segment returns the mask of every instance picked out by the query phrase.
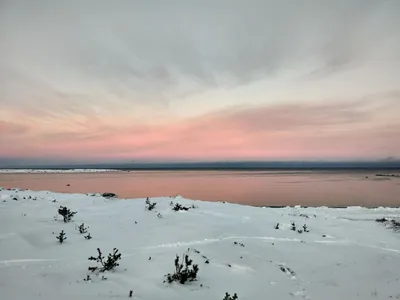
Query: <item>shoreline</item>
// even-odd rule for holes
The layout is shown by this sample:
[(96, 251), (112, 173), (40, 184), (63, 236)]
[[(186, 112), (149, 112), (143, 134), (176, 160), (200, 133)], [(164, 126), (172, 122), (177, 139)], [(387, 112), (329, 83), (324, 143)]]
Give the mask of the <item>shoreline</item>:
[(0, 169), (0, 174), (36, 174), (47, 173), (51, 174), (56, 173), (99, 173), (114, 172), (118, 172), (118, 170), (110, 169)]
[[(225, 201), (213, 201), (197, 199), (192, 199), (184, 197), (180, 195), (176, 195), (172, 196), (164, 195), (165, 196), (149, 197), (150, 199), (155, 198), (173, 199), (177, 198), (184, 199), (188, 201), (195, 201), (203, 203), (217, 203), (235, 205), (258, 208), (277, 209), (289, 208), (304, 209), (357, 209), (359, 208), (371, 210), (381, 210), (400, 209), (400, 205), (398, 206), (366, 206), (354, 205), (340, 206), (318, 205), (314, 206), (308, 205), (299, 205), (301, 204), (293, 205), (254, 205)], [(6, 188), (0, 186), (0, 193), (3, 191), (26, 192), (39, 193), (54, 194), (69, 195), (73, 196), (90, 197), (100, 197), (108, 200), (135, 201), (144, 201), (145, 198), (141, 197), (131, 198), (118, 197), (116, 194), (115, 197), (105, 197), (100, 193), (92, 192), (94, 193), (81, 193), (61, 192), (46, 190), (35, 190), (16, 188)]]
[(325, 173), (365, 173), (363, 172), (371, 173), (378, 177), (380, 176), (387, 177), (396, 177), (400, 176), (400, 167), (216, 167), (212, 166), (208, 167), (139, 167), (122, 168), (124, 167), (109, 168), (70, 168), (66, 167), (54, 168), (0, 168), (0, 174), (17, 173), (91, 173), (114, 172), (194, 172), (254, 172), (287, 173)]

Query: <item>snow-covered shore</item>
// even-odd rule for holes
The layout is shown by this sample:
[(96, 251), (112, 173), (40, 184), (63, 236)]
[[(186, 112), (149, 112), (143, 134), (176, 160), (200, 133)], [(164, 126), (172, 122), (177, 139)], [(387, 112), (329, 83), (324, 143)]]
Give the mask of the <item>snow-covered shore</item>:
[(117, 170), (109, 169), (0, 169), (0, 174), (3, 173), (7, 173), (5, 174), (12, 173), (93, 173), (112, 172)]
[[(261, 208), (224, 203), (211, 203), (170, 197), (149, 199), (157, 204), (153, 211), (145, 211), (145, 199), (131, 200), (107, 199), (102, 197), (78, 194), (63, 194), (1, 189), (0, 194), (0, 299), (118, 299), (128, 299), (129, 291), (133, 291), (133, 299), (211, 299), (222, 300), (226, 292), (238, 294), (239, 300), (278, 299), (350, 300), (357, 299), (400, 299), (400, 234), (374, 221), (382, 217), (395, 218), (400, 215), (400, 209), (390, 208), (370, 209), (355, 207), (345, 209), (315, 208)], [(165, 275), (174, 271), (174, 261), (176, 254), (188, 253), (193, 262), (199, 265), (198, 280), (185, 285), (164, 283)], [(88, 258), (96, 255), (99, 246), (105, 256), (115, 247), (123, 254), (120, 264), (115, 271), (103, 273), (107, 280), (101, 280), (102, 275), (91, 275), (91, 280), (86, 282), (88, 267), (94, 264)], [(56, 213), (61, 204), (77, 212), (71, 223), (64, 223)], [(87, 241), (76, 227), (84, 222), (93, 238)], [(171, 201), (196, 208), (178, 212), (172, 211)], [(62, 245), (55, 238), (62, 229), (66, 232), (67, 239)], [(301, 233), (291, 230), (293, 221), (300, 230), (305, 223), (309, 231)], [(280, 229), (274, 229), (278, 222)]]

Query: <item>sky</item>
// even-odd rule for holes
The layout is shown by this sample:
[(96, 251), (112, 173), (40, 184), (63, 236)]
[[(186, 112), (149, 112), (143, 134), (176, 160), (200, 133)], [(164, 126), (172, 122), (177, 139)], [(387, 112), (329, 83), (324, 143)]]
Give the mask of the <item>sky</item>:
[(0, 158), (4, 161), (74, 161), (78, 162), (192, 160), (370, 160), (400, 157), (400, 0), (306, 0), (192, 1), (182, 0), (160, 1), (108, 1), (0, 0)]

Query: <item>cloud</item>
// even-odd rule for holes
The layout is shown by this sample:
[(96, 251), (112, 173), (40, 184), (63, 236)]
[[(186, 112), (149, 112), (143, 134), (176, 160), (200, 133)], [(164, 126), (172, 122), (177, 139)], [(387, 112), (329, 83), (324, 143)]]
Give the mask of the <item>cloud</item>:
[(25, 138), (20, 145), (11, 145), (3, 149), (3, 156), (17, 154), (22, 156), (28, 152), (35, 155), (56, 154), (63, 158), (74, 157), (102, 158), (115, 159), (121, 158), (130, 159), (153, 159), (162, 158), (171, 159), (188, 158), (205, 159), (247, 157), (258, 159), (300, 157), (365, 157), (394, 156), (400, 149), (400, 141), (398, 137), (400, 123), (395, 116), (391, 117), (391, 111), (400, 111), (400, 102), (391, 97), (398, 94), (394, 92), (387, 95), (375, 95), (374, 99), (345, 101), (334, 104), (317, 103), (304, 105), (301, 104), (228, 108), (198, 117), (152, 125), (141, 125), (111, 128), (100, 122), (90, 125), (90, 122), (78, 130), (45, 134), (30, 140)]
[(6, 122), (0, 120), (0, 133), (2, 136), (11, 135), (19, 135), (28, 131), (28, 127), (23, 125), (14, 123)]
[(39, 73), (50, 80), (55, 88), (69, 89), (101, 88), (124, 99), (123, 95), (135, 96), (146, 95), (150, 99), (170, 98), (160, 93), (173, 94), (181, 88), (181, 83), (188, 80), (205, 87), (220, 85), (242, 84), (261, 77), (273, 76), (305, 62), (317, 65), (317, 69), (336, 68), (353, 62), (366, 63), (371, 60), (399, 60), (400, 44), (397, 33), (400, 23), (396, 13), (400, 11), (399, 1), (321, 1), (317, 3), (305, 0), (300, 2), (287, 1), (218, 1), (203, 1), (195, 3), (182, 0), (155, 4), (150, 1), (122, 1), (112, 5), (107, 1), (73, 1), (61, 4), (45, 0), (34, 4), (28, 1), (3, 1), (0, 17), (2, 64), (24, 67), (26, 72)]

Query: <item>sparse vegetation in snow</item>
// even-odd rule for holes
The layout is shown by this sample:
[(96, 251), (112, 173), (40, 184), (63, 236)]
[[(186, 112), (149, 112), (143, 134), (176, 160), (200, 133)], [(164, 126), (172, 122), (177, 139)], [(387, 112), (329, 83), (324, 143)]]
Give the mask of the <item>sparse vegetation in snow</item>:
[(237, 293), (234, 293), (232, 297), (229, 293), (226, 293), (224, 298), (222, 299), (225, 300), (237, 300), (239, 299), (237, 295)]
[(67, 239), (66, 234), (63, 229), (56, 238), (59, 240), (60, 244), (61, 244)]
[[(392, 230), (400, 229), (399, 210), (394, 208), (373, 210), (364, 208), (341, 209), (319, 208), (301, 208), (294, 210), (290, 208), (264, 209), (217, 203), (205, 203), (195, 212), (191, 201), (179, 198), (180, 205), (191, 209), (179, 215), (170, 211), (176, 204), (154, 198), (158, 203), (151, 217), (143, 209), (143, 201), (107, 201), (97, 194), (98, 199), (83, 195), (56, 194), (47, 192), (17, 192), (4, 190), (0, 195), (0, 219), (5, 225), (0, 233), (0, 264), (6, 275), (0, 277), (0, 298), (11, 299), (16, 292), (16, 299), (28, 299), (30, 293), (45, 299), (129, 298), (136, 299), (218, 299), (236, 300), (240, 298), (253, 299), (324, 298), (325, 281), (331, 280), (333, 268), (341, 275), (334, 278), (337, 288), (330, 291), (335, 299), (351, 299), (351, 295), (388, 299), (397, 297), (395, 270), (400, 266), (396, 259), (396, 252), (392, 250), (400, 248)], [(68, 212), (72, 223), (74, 214), (67, 207), (76, 208), (82, 218), (73, 224), (64, 224), (58, 215), (58, 222), (47, 222), (59, 206), (50, 202), (55, 198), (66, 207), (62, 210)], [(95, 242), (102, 248), (118, 245), (125, 255), (121, 263), (121, 255), (117, 249), (104, 257), (98, 248), (98, 254), (83, 266), (78, 257), (85, 259), (90, 256), (90, 247)], [(176, 249), (189, 247), (187, 255), (177, 257), (174, 273), (162, 276), (172, 270), (173, 255), (167, 255)], [(371, 268), (383, 275), (372, 277), (358, 266), (369, 260)], [(19, 291), (19, 280), (36, 283), (27, 285), (27, 291)], [(335, 253), (326, 251), (327, 243), (335, 246)], [(341, 244), (343, 240), (357, 242), (357, 248), (350, 244)], [(96, 228), (94, 241), (83, 241), (92, 239), (89, 231)], [(27, 241), (32, 247), (20, 247), (22, 240)], [(52, 283), (64, 291), (61, 296), (58, 289), (51, 289)], [(373, 292), (363, 290), (366, 284), (374, 288)], [(348, 219), (357, 221), (358, 226), (350, 226)], [(199, 267), (192, 262), (189, 256), (203, 269), (199, 276)], [(52, 233), (41, 239), (42, 232)], [(313, 219), (314, 211), (318, 213), (319, 218)], [(29, 213), (32, 206), (36, 208), (35, 213)], [(308, 231), (309, 240), (302, 241)], [(296, 217), (288, 214), (293, 211), (297, 212)], [(120, 271), (119, 263), (127, 269)], [(29, 200), (37, 197), (37, 203)], [(90, 270), (82, 273), (82, 267)], [(286, 266), (294, 267), (298, 273)], [(296, 232), (291, 231), (292, 226), (296, 228)], [(65, 235), (68, 230), (68, 244)], [(224, 297), (225, 291), (232, 291)], [(14, 196), (20, 201), (12, 201)], [(253, 276), (261, 273), (266, 276)], [(197, 280), (196, 284), (186, 285)]]
[(182, 256), (182, 262), (180, 262), (180, 258), (179, 255), (177, 255), (174, 262), (175, 268), (175, 272), (172, 274), (170, 273), (166, 275), (168, 283), (178, 282), (181, 284), (186, 284), (184, 283), (195, 281), (197, 278), (197, 274), (199, 270), (199, 268), (197, 264), (193, 264), (193, 261), (189, 258), (190, 257), (186, 254)]
[(291, 225), (291, 229), (292, 231), (296, 231), (296, 226), (294, 222), (292, 222)]
[(82, 225), (79, 225), (78, 229), (81, 234), (87, 233), (87, 231), (88, 227), (85, 227), (84, 223), (80, 224)]
[(197, 206), (192, 205), (191, 207), (184, 206), (178, 203), (175, 203), (173, 206), (172, 210), (177, 212), (178, 211), (189, 211), (187, 210), (192, 209), (196, 207)]
[(68, 209), (67, 207), (61, 206), (60, 207), (58, 210), (58, 214), (60, 214), (63, 218), (64, 222), (67, 223), (71, 221), (73, 217), (77, 212), (73, 212)]
[(400, 222), (395, 219), (381, 218), (379, 218), (375, 220), (375, 222), (384, 224), (387, 228), (391, 229), (396, 232), (399, 232), (400, 230)]
[(146, 210), (151, 211), (154, 209), (155, 209), (155, 208), (157, 204), (156, 202), (151, 202), (149, 198), (147, 197), (145, 202), (146, 206)]
[(112, 253), (109, 254), (106, 260), (101, 251), (100, 248), (97, 248), (98, 253), (97, 257), (92, 256), (88, 258), (88, 259), (92, 261), (96, 261), (98, 264), (97, 266), (93, 266), (88, 268), (89, 271), (94, 272), (96, 271), (101, 272), (110, 271), (115, 269), (119, 264), (118, 262), (121, 258), (121, 253), (117, 253), (120, 251), (118, 249), (114, 248)]

